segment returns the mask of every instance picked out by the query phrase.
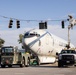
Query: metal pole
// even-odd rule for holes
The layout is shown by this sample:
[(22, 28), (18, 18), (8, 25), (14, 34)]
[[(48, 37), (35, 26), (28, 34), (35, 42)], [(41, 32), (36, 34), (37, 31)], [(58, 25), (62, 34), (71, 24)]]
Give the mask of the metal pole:
[(70, 48), (70, 24), (68, 27), (68, 45)]

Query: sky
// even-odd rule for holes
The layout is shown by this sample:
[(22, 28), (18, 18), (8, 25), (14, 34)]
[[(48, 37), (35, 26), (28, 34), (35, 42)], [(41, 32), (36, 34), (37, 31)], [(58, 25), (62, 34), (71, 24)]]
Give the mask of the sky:
[[(18, 43), (19, 35), (20, 34), (24, 34), (24, 32), (34, 28), (38, 28), (38, 26), (39, 22), (44, 21), (51, 20), (53, 21), (48, 21), (47, 24), (48, 22), (48, 27), (47, 31), (48, 31), (53, 34), (58, 36), (66, 40), (67, 42), (68, 38), (68, 27), (69, 23), (67, 22), (65, 22), (65, 27), (66, 28), (62, 29), (61, 24), (61, 20), (68, 19), (68, 15), (72, 15), (75, 19), (76, 17), (76, 0), (0, 0), (0, 38), (3, 38), (5, 40), (5, 44), (3, 45), (12, 45), (19, 46), (20, 48), (21, 44)], [(73, 29), (70, 29), (70, 37), (71, 43), (73, 43), (76, 47), (76, 26), (74, 26)], [(13, 25), (11, 29), (9, 27), (8, 29), (9, 20), (12, 19), (13, 19)], [(20, 27), (18, 30), (16, 27), (16, 21), (17, 19), (20, 20)], [(35, 20), (37, 21), (32, 21)]]

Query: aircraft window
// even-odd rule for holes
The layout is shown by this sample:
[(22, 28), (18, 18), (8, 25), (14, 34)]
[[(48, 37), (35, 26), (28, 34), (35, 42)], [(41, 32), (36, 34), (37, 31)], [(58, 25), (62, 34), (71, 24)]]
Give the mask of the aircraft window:
[(40, 34), (38, 34), (30, 33), (31, 36), (40, 36)]
[(24, 38), (27, 37), (38, 36), (36, 37), (40, 36), (40, 34), (30, 33), (25, 33)]
[(36, 34), (36, 36), (40, 36), (40, 34)]
[(34, 36), (36, 34), (31, 33), (29, 34)]
[(25, 33), (24, 38), (29, 35), (29, 33)]

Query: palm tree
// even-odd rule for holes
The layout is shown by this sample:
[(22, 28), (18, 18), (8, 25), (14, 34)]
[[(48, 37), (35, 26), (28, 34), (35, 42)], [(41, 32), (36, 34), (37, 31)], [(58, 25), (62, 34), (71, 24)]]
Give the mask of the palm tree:
[(5, 42), (1, 37), (0, 40), (0, 49), (2, 47)]
[(19, 39), (18, 40), (19, 44), (22, 43), (23, 34), (19, 34)]

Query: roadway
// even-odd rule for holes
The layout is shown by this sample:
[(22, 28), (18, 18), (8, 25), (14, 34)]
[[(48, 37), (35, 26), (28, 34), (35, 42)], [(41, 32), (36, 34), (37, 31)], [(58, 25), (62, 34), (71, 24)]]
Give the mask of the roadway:
[(76, 67), (67, 67), (59, 68), (58, 69), (57, 64), (47, 64), (47, 65), (33, 66), (21, 68), (18, 66), (14, 66), (11, 68), (5, 67), (7, 68), (0, 68), (0, 75), (76, 75)]

